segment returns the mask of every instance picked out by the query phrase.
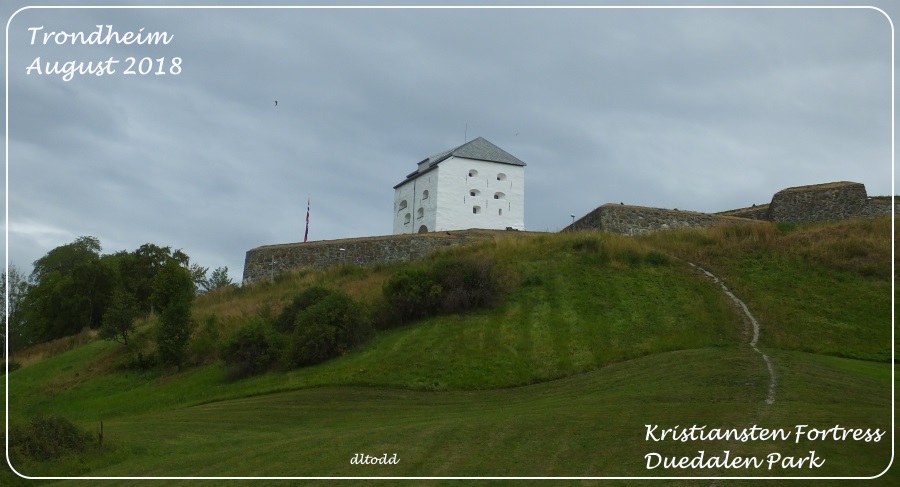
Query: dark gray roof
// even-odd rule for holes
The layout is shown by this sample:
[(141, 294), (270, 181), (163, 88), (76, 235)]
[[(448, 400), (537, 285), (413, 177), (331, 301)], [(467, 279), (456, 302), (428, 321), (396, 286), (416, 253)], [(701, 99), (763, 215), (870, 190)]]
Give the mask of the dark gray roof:
[(419, 169), (407, 175), (406, 179), (394, 187), (395, 189), (409, 180), (431, 169), (439, 163), (451, 157), (458, 157), (513, 165), (518, 166), (527, 166), (524, 162), (515, 157), (481, 137), (479, 137), (466, 143), (451, 149), (437, 153), (425, 159), (419, 163)]

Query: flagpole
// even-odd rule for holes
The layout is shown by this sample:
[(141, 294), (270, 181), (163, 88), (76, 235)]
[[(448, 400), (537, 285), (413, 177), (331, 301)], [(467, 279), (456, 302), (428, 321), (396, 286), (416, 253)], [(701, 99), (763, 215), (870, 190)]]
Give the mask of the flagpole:
[(306, 226), (303, 243), (306, 243), (308, 239), (309, 222), (310, 214), (310, 199), (308, 195), (307, 209), (306, 218)]

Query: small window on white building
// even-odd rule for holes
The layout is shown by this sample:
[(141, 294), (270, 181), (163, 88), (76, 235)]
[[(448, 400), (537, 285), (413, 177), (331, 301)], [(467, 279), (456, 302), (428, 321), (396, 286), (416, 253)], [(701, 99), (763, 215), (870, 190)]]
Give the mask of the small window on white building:
[(481, 212), (481, 207), (479, 206), (474, 206), (473, 209), (473, 214), (480, 214)]
[(410, 213), (406, 213), (405, 215), (405, 219), (404, 224), (409, 224), (411, 220), (411, 215)]
[(429, 191), (428, 190), (424, 190), (423, 192), (422, 199), (428, 199), (429, 195)]
[(497, 214), (502, 216), (503, 214), (503, 208), (498, 208), (497, 210)]
[(499, 173), (497, 176), (497, 180), (499, 181), (503, 181), (507, 179), (507, 176), (503, 173)]
[(419, 208), (417, 211), (417, 218), (423, 218), (424, 214), (424, 210), (423, 208)]
[(471, 177), (477, 177), (478, 173), (478, 171), (473, 169), (469, 171), (468, 176)]
[(494, 194), (494, 199), (500, 200), (501, 199), (505, 199), (505, 194), (501, 192), (498, 192)]
[(478, 196), (480, 193), (480, 191), (476, 189), (471, 189), (469, 193), (470, 196)]
[(405, 209), (408, 205), (407, 200), (402, 200), (399, 205), (398, 211)]

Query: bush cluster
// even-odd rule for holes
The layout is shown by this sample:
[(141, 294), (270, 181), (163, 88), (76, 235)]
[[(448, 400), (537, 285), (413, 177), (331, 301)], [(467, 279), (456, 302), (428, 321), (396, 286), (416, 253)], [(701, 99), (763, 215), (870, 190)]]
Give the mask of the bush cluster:
[(394, 322), (401, 323), (436, 315), (462, 312), (473, 309), (489, 307), (498, 303), (509, 290), (509, 277), (492, 258), (481, 255), (471, 256), (445, 256), (422, 264), (414, 268), (399, 272), (387, 280), (383, 288), (383, 295), (392, 312)]
[(276, 361), (280, 341), (278, 336), (265, 321), (255, 319), (250, 321), (243, 326), (223, 344), (220, 355), (226, 365), (228, 376), (233, 379), (241, 378), (260, 373), (268, 369)]
[(68, 453), (83, 451), (92, 440), (92, 435), (80, 429), (67, 419), (59, 416), (49, 416), (39, 415), (32, 418), (27, 425), (13, 425), (9, 431), (9, 445), (12, 450), (35, 460), (42, 461), (57, 459)]
[(284, 333), (291, 333), (294, 329), (297, 315), (311, 306), (336, 292), (321, 286), (315, 285), (306, 289), (294, 298), (291, 303), (284, 308), (278, 316), (274, 324), (277, 330)]
[(277, 315), (272, 312), (252, 318), (224, 343), (219, 356), (225, 363), (230, 378), (240, 378), (264, 372), (277, 364), (289, 368), (309, 366), (340, 356), (367, 341), (373, 333), (373, 324), (386, 327), (443, 313), (455, 313), (494, 305), (507, 293), (510, 280), (492, 258), (478, 255), (463, 256), (444, 256), (405, 268), (389, 278), (383, 288), (383, 300), (374, 304), (375, 312), (341, 291), (319, 286), (308, 287), (292, 299)]
[(287, 366), (306, 366), (316, 364), (345, 353), (369, 338), (372, 333), (371, 323), (364, 308), (345, 293), (334, 291), (326, 297), (298, 312), (295, 318), (293, 332), (286, 356)]
[(289, 368), (313, 365), (345, 353), (369, 338), (372, 332), (371, 320), (365, 308), (343, 292), (319, 286), (308, 288), (295, 297), (277, 316), (261, 316), (251, 319), (226, 341), (219, 354), (225, 363), (230, 378), (236, 379), (264, 372), (280, 361), (282, 365)]

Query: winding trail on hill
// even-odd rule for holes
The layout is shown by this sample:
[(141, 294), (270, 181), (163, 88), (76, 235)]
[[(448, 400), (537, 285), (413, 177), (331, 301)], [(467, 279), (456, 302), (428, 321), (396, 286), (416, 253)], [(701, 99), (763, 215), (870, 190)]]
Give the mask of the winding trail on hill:
[(735, 296), (725, 285), (723, 281), (708, 271), (694, 264), (689, 262), (691, 266), (700, 271), (715, 282), (720, 285), (724, 292), (742, 311), (753, 327), (753, 334), (750, 345), (755, 351), (761, 355), (766, 364), (770, 377), (766, 403), (770, 405), (775, 402), (775, 392), (777, 381), (774, 367), (769, 357), (757, 347), (759, 337), (760, 325), (750, 312), (745, 303)]

